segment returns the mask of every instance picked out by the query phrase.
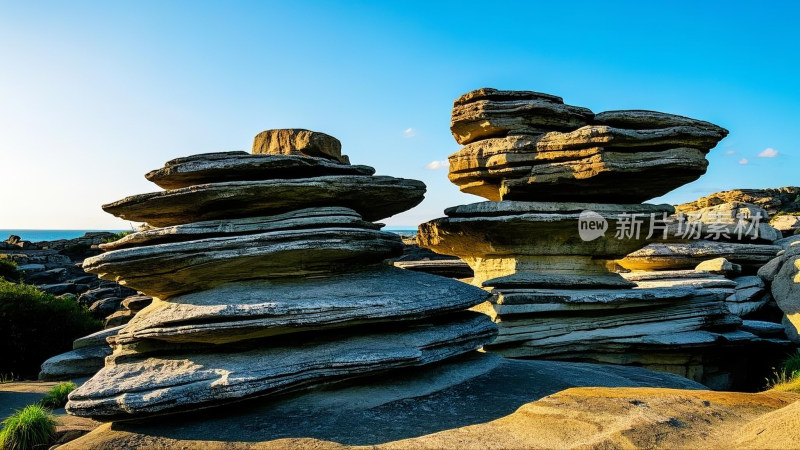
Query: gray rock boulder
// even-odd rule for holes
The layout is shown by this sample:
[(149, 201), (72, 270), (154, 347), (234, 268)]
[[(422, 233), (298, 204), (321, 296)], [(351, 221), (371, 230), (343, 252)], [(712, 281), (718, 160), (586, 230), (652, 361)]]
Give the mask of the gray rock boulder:
[(42, 364), (39, 376), (39, 380), (66, 380), (90, 377), (103, 367), (106, 356), (111, 355), (112, 351), (108, 345), (104, 346), (97, 346), (81, 347), (71, 351), (57, 355), (47, 360)]

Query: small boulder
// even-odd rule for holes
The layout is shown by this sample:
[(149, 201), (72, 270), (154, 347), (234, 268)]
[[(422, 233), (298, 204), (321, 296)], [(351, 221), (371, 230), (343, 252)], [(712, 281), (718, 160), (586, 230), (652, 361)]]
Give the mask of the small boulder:
[(711, 273), (725, 275), (725, 276), (740, 274), (742, 269), (741, 265), (732, 263), (725, 258), (720, 257), (702, 262), (695, 267), (695, 271), (705, 271)]
[(112, 314), (119, 309), (121, 305), (122, 299), (118, 297), (110, 297), (95, 301), (89, 308), (89, 309), (95, 317), (102, 318)]
[(349, 159), (341, 154), (341, 144), (339, 140), (327, 134), (303, 129), (274, 129), (261, 132), (255, 137), (252, 150), (252, 154), (289, 155), (301, 155), (331, 159), (344, 164), (349, 164)]

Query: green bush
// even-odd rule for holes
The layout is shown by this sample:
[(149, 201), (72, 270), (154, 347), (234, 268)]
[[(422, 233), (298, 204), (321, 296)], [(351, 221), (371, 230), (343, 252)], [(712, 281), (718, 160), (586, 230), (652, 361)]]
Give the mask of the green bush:
[(17, 410), (14, 414), (3, 421), (3, 427), (0, 431), (0, 449), (7, 450), (29, 450), (38, 445), (46, 445), (51, 443), (54, 437), (56, 424), (54, 417), (49, 410), (38, 405), (30, 405), (21, 410)]
[(44, 398), (40, 400), (40, 405), (52, 409), (62, 408), (66, 405), (69, 393), (76, 389), (77, 385), (72, 382), (63, 382), (50, 389)]
[(87, 309), (68, 299), (59, 299), (28, 285), (12, 283), (0, 280), (0, 356), (0, 373), (12, 373), (21, 378), (35, 378), (40, 370), (41, 363), (53, 356), (71, 350), (73, 340), (102, 329), (101, 321), (94, 319)]
[(14, 262), (3, 259), (0, 259), (0, 279), (4, 279), (8, 281), (17, 281), (19, 278), (19, 274), (17, 270), (17, 266)]
[(781, 369), (773, 372), (773, 377), (767, 379), (767, 389), (800, 393), (800, 349), (795, 354), (791, 355), (785, 360)]
[(792, 378), (800, 377), (800, 349), (796, 353), (790, 356), (785, 360), (783, 364), (783, 368), (788, 375)]
[(113, 242), (120, 239), (132, 233), (132, 231), (123, 231), (115, 233), (113, 236), (104, 239), (103, 243), (107, 243)]

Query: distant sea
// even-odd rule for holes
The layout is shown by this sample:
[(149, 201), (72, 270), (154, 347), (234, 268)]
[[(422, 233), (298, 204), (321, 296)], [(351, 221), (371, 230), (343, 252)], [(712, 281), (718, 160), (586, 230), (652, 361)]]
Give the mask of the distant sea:
[(107, 231), (115, 233), (123, 230), (50, 230), (28, 229), (0, 229), (0, 242), (5, 240), (11, 235), (17, 235), (23, 240), (32, 242), (47, 241), (52, 241), (62, 239), (72, 239), (80, 237), (88, 232)]
[[(11, 235), (17, 235), (23, 240), (32, 242), (47, 241), (52, 241), (62, 239), (72, 239), (80, 237), (88, 232), (107, 231), (115, 233), (124, 230), (48, 230), (16, 229), (0, 229), (0, 241), (4, 241)], [(410, 237), (415, 235), (417, 231), (415, 228), (386, 227), (385, 231), (395, 233), (405, 237)]]
[(390, 227), (384, 227), (383, 231), (391, 232), (400, 235), (404, 237), (411, 237), (417, 234), (417, 228), (410, 228)]

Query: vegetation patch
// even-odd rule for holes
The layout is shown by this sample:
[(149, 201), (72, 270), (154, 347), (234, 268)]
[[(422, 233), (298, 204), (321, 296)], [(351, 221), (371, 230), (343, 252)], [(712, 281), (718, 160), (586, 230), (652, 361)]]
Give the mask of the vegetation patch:
[(3, 279), (7, 281), (19, 281), (19, 274), (17, 269), (17, 265), (13, 262), (5, 259), (0, 259), (0, 279)]
[(29, 405), (6, 419), (2, 423), (3, 427), (0, 431), (0, 450), (28, 450), (36, 446), (50, 444), (54, 438), (56, 425), (55, 418), (48, 409), (38, 405)]
[(63, 382), (50, 389), (44, 398), (40, 400), (40, 405), (52, 409), (62, 408), (66, 405), (69, 393), (76, 389), (77, 385), (72, 382)]
[(132, 233), (132, 231), (122, 231), (114, 234), (114, 235), (107, 238), (102, 242), (107, 243), (108, 243), (116, 241)]
[(50, 357), (71, 350), (73, 340), (102, 329), (102, 322), (94, 318), (86, 308), (68, 299), (60, 299), (41, 291), (30, 285), (18, 284), (0, 280), (0, 356), (0, 373), (7, 374), (11, 373), (16, 378), (36, 378), (43, 362)]
[(775, 372), (772, 378), (767, 380), (767, 388), (773, 390), (783, 392), (791, 392), (800, 393), (800, 349), (795, 354), (791, 355), (785, 360), (781, 369)]

